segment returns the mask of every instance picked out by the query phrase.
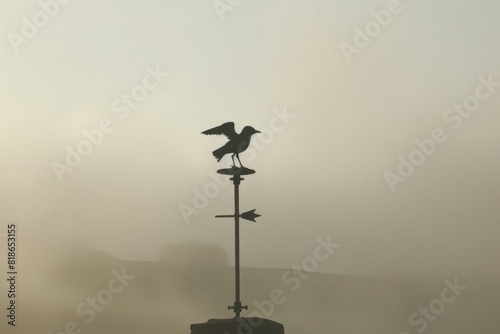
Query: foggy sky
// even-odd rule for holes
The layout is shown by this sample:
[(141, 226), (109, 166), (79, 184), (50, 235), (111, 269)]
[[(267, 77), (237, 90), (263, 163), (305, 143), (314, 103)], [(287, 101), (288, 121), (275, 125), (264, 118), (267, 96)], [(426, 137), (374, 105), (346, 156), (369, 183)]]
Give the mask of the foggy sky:
[[(403, 10), (348, 63), (339, 46), (342, 42), (354, 44), (355, 29), (374, 19), (369, 12), (388, 8), (386, 1), (301, 1), (243, 2), (220, 19), (211, 1), (182, 2), (166, 1), (71, 1), (16, 53), (7, 37), (10, 31), (20, 35), (23, 16), (29, 17), (40, 10), (36, 1), (6, 1), (0, 3), (0, 72), (0, 202), (0, 226), (15, 220), (25, 238), (79, 237), (93, 247), (119, 257), (155, 259), (166, 244), (192, 241), (220, 245), (231, 255), (233, 244), (232, 221), (215, 219), (213, 215), (232, 213), (232, 186), (222, 187), (208, 205), (185, 221), (180, 209), (182, 204), (192, 207), (195, 194), (212, 181), (210, 173), (230, 165), (229, 155), (218, 164), (210, 153), (225, 143), (225, 137), (203, 136), (199, 132), (227, 121), (234, 121), (238, 132), (246, 125), (271, 131), (273, 137), (252, 138), (262, 145), (240, 155), (243, 163), (258, 172), (245, 178), (240, 189), (242, 210), (256, 209), (262, 215), (256, 223), (242, 222), (242, 266), (287, 268), (313, 255), (317, 238), (329, 236), (340, 245), (331, 259), (321, 264), (318, 271), (332, 273), (405, 274), (447, 272), (496, 272), (499, 250), (499, 130), (500, 86), (455, 130), (443, 117), (447, 110), (475, 93), (481, 77), (500, 81), (498, 1), (402, 1)], [(418, 140), (428, 139), (437, 127), (447, 136), (403, 184), (398, 182), (393, 193), (383, 173), (397, 173), (400, 156), (408, 159)], [(82, 131), (96, 129), (103, 119), (110, 119), (114, 128), (60, 183), (53, 169), (53, 162), (65, 163), (68, 146), (74, 150), (85, 137)], [(149, 70), (158, 68), (167, 74), (127, 116), (113, 108), (113, 102), (142, 83)], [(275, 118), (286, 112), (291, 117), (283, 121)]]

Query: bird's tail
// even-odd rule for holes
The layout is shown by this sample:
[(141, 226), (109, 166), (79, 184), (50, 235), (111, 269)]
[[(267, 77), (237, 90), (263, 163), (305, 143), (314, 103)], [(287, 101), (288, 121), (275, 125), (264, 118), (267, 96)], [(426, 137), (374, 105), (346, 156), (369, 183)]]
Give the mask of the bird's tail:
[(218, 160), (216, 161), (220, 161), (225, 154), (224, 149), (223, 151), (222, 147), (212, 152), (214, 157)]

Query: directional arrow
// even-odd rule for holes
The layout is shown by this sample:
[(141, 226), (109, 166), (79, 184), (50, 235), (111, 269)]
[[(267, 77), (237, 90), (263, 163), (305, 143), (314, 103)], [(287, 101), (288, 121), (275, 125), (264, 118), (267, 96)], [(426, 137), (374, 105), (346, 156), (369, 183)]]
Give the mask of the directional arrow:
[(241, 218), (255, 222), (256, 222), (255, 218), (262, 216), (260, 215), (255, 213), (256, 209), (255, 209), (248, 211), (241, 214), (240, 216)]
[[(260, 215), (255, 213), (256, 209), (255, 209), (248, 211), (241, 214), (238, 216), (241, 218), (255, 222), (256, 222), (255, 218), (262, 216)], [(228, 218), (235, 217), (234, 213), (233, 215), (217, 215), (214, 217), (219, 218)]]

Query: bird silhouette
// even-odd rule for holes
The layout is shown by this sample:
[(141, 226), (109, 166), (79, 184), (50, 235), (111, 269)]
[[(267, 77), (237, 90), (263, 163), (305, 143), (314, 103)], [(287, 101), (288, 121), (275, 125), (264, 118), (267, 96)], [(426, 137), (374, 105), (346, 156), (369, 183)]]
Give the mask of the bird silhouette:
[(244, 167), (241, 162), (239, 157), (239, 153), (243, 152), (249, 147), (251, 136), (256, 133), (262, 133), (250, 126), (245, 126), (240, 134), (236, 134), (234, 126), (234, 122), (227, 122), (221, 125), (207, 130), (202, 132), (202, 134), (209, 135), (225, 135), (229, 140), (226, 144), (216, 150), (212, 152), (215, 158), (219, 161), (223, 158), (223, 156), (229, 153), (233, 153), (231, 156), (233, 162), (233, 166), (236, 168), (234, 158), (236, 156), (240, 164), (240, 168)]

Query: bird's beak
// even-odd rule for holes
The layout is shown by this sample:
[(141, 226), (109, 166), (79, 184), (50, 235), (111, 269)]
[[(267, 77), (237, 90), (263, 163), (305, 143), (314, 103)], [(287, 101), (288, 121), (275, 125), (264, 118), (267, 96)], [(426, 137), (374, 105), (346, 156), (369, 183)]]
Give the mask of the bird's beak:
[(255, 133), (261, 133), (261, 131), (257, 130), (255, 130)]

